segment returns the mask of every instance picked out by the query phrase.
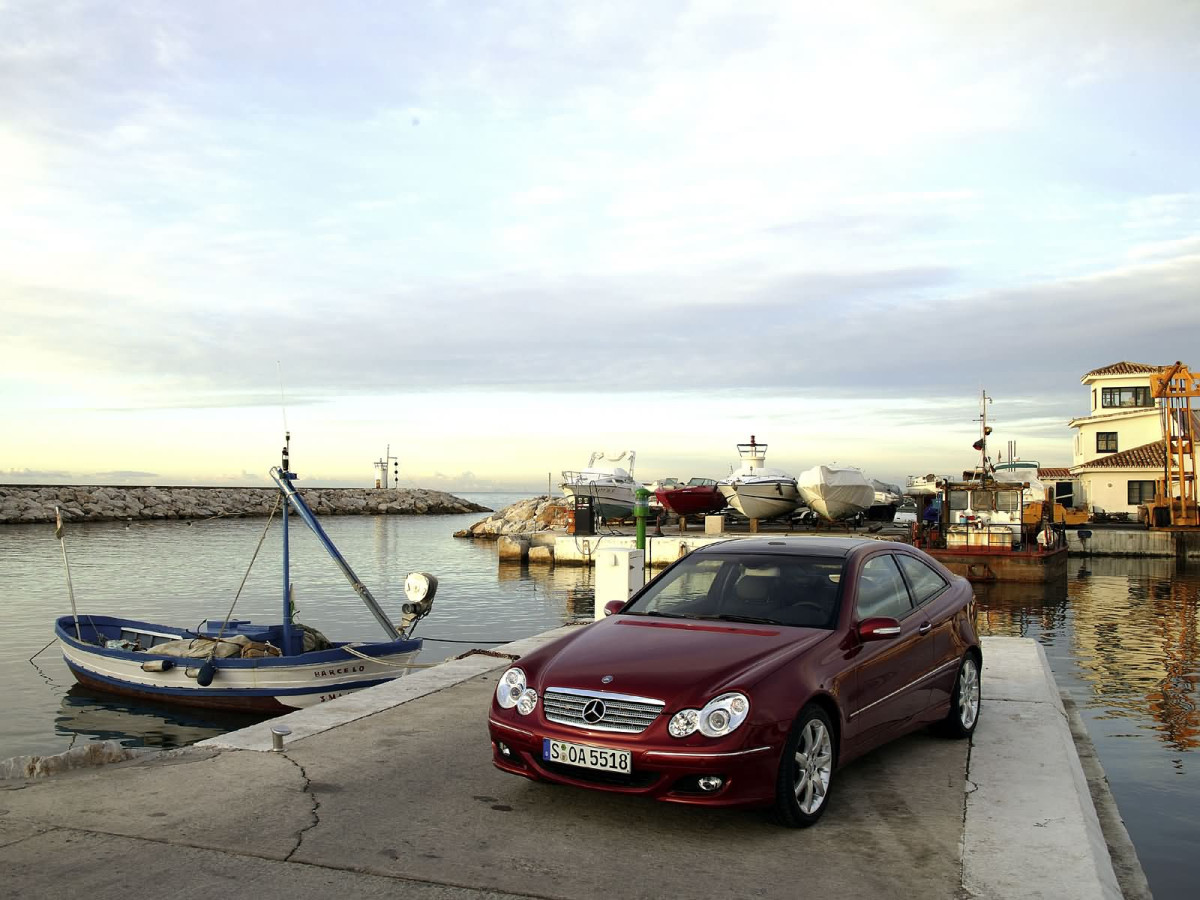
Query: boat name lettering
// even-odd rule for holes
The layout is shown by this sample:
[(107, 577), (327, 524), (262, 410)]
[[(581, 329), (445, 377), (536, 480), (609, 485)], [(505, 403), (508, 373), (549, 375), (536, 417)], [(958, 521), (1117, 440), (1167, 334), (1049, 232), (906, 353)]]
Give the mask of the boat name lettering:
[(347, 666), (334, 669), (326, 669), (314, 671), (314, 678), (330, 677), (361, 672), (365, 670), (365, 664), (360, 664), (356, 666)]

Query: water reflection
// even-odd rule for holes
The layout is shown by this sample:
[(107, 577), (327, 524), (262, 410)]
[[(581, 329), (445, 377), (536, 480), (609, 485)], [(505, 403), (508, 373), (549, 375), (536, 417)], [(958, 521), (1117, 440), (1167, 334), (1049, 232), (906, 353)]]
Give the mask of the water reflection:
[(185, 709), (133, 702), (74, 684), (66, 693), (61, 702), (61, 710), (54, 720), (55, 734), (88, 740), (116, 741), (123, 746), (171, 749), (182, 747), (250, 725), (270, 717), (259, 714), (245, 714)]
[(1062, 581), (1049, 584), (997, 583), (976, 585), (975, 591), (977, 602), (977, 626), (982, 634), (1042, 638), (1051, 639), (1065, 629), (1068, 617), (1066, 585)]
[(979, 628), (985, 634), (1034, 637), (1049, 648), (1068, 651), (1076, 670), (1070, 674), (1089, 688), (1078, 700), (1094, 712), (1093, 719), (1129, 719), (1136, 729), (1150, 729), (1156, 739), (1176, 751), (1190, 751), (1200, 746), (1200, 714), (1197, 709), (1200, 644), (1197, 633), (1200, 616), (1200, 582), (1179, 570), (1173, 559), (1096, 559), (1078, 561), (1066, 583), (1049, 586), (992, 584), (977, 587)]

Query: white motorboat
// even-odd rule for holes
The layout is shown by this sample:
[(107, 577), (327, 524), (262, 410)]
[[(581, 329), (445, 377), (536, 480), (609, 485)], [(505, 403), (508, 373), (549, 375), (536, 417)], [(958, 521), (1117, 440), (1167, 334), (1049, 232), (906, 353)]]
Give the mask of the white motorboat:
[[(590, 497), (595, 513), (605, 519), (619, 519), (632, 517), (636, 490), (643, 487), (632, 475), (636, 451), (626, 451), (614, 457), (606, 456), (601, 450), (591, 454), (587, 467), (580, 470), (564, 470), (560, 487), (565, 497), (574, 502), (575, 497)], [(614, 465), (597, 465), (598, 462), (616, 463), (628, 460), (629, 469)]]
[(833, 521), (851, 518), (868, 510), (875, 501), (875, 487), (858, 468), (832, 465), (820, 465), (807, 470), (797, 478), (798, 490), (806, 505), (824, 519)]
[(874, 491), (873, 506), (889, 506), (894, 507), (899, 505), (903, 499), (901, 490), (898, 485), (885, 483), (876, 479), (869, 479)]
[(934, 496), (938, 494), (938, 483), (941, 478), (933, 473), (923, 475), (911, 475), (907, 477), (906, 486), (904, 490), (904, 494), (911, 497)]
[(753, 434), (749, 443), (737, 445), (739, 455), (743, 462), (742, 466), (718, 484), (718, 488), (728, 505), (750, 519), (770, 519), (789, 514), (801, 505), (796, 478), (782, 470), (764, 466), (767, 444), (758, 444)]
[(897, 485), (883, 482), (873, 478), (869, 480), (874, 490), (874, 498), (868, 513), (868, 517), (877, 521), (891, 521), (903, 499), (901, 488)]

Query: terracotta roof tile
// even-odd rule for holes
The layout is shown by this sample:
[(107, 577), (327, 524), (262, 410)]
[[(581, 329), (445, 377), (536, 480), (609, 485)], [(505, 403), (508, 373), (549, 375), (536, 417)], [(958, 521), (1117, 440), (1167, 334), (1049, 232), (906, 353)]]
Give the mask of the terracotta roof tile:
[(1108, 375), (1125, 375), (1148, 374), (1164, 371), (1165, 366), (1123, 361), (1092, 370), (1084, 375), (1082, 379)]
[(1165, 464), (1165, 452), (1163, 442), (1160, 440), (1127, 450), (1101, 457), (1079, 466), (1080, 470), (1089, 469), (1125, 468), (1134, 469), (1162, 469)]
[(1068, 467), (1039, 467), (1038, 472), (1039, 479), (1067, 479), (1071, 477)]

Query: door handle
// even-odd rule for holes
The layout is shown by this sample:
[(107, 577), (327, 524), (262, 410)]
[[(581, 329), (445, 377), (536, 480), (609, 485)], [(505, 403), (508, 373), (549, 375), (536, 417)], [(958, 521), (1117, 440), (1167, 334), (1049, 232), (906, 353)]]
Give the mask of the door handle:
[(918, 629), (918, 634), (922, 636), (928, 634), (932, 627), (932, 624), (929, 622), (924, 622)]

